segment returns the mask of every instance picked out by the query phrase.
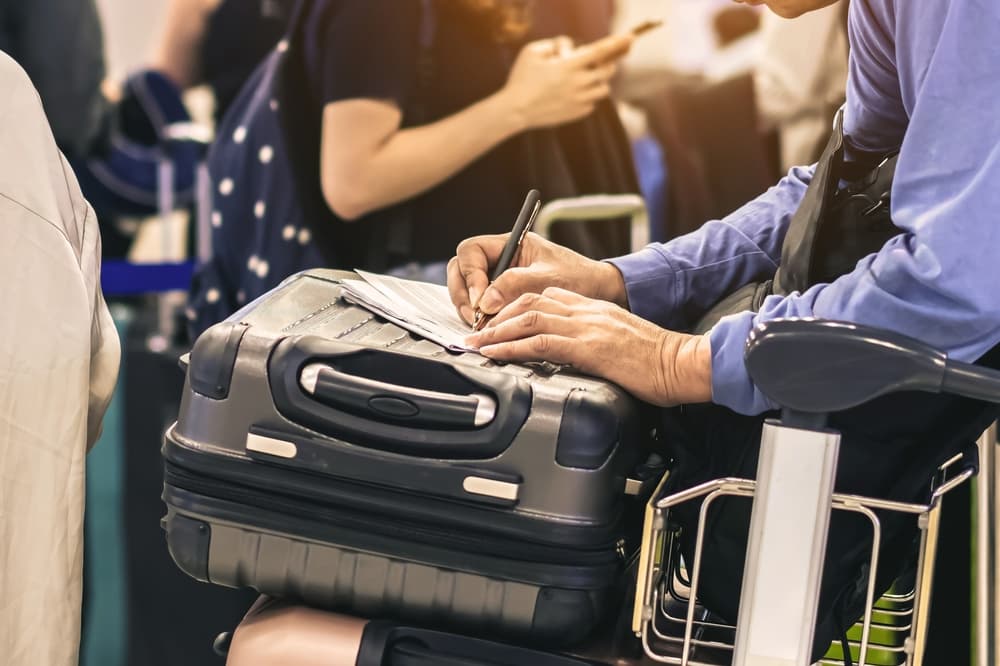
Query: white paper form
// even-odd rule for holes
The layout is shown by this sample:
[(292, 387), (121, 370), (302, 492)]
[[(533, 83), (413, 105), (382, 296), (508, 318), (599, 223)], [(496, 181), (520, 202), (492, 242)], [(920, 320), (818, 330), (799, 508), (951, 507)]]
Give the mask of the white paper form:
[(434, 284), (403, 279), (356, 270), (361, 280), (343, 280), (344, 297), (350, 301), (369, 310), (411, 332), (454, 351), (477, 351), (465, 343), (465, 338), (473, 332), (472, 327), (461, 320), (452, 304), (446, 287)]

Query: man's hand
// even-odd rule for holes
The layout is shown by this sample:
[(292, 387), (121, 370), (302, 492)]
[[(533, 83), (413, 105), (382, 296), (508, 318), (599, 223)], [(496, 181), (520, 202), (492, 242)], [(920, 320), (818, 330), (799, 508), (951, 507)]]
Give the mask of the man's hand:
[(471, 336), (468, 341), (490, 359), (506, 361), (549, 361), (572, 366), (579, 371), (612, 381), (642, 400), (662, 406), (710, 401), (711, 397), (711, 354), (708, 337), (684, 335), (663, 329), (609, 302), (591, 299), (559, 288), (548, 288), (541, 294), (526, 293), (499, 312), (486, 329)]
[(523, 294), (540, 292), (548, 287), (562, 287), (593, 298), (609, 301), (626, 308), (627, 304), (624, 282), (619, 270), (609, 263), (592, 260), (533, 234), (527, 235), (513, 265), (491, 285), (489, 275), (496, 263), (508, 238), (508, 234), (474, 237), (462, 242), (448, 266), (448, 287), (452, 301), (465, 321), (472, 323), (477, 305), (486, 315), (493, 315)]

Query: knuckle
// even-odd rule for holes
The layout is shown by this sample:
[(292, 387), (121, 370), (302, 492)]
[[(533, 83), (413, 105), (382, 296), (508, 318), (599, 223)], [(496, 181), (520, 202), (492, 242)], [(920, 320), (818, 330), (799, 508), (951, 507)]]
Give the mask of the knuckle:
[(493, 295), (490, 300), (498, 300), (502, 304), (507, 304), (507, 294), (506, 285), (503, 283), (498, 281), (490, 284), (487, 288), (488, 291), (492, 291)]
[(540, 303), (540, 296), (536, 293), (526, 293), (521, 295), (518, 299), (520, 306), (528, 310), (534, 309)]
[(539, 355), (547, 354), (550, 350), (551, 346), (551, 339), (545, 335), (539, 335), (529, 340), (529, 347), (532, 352)]
[(539, 312), (535, 310), (530, 310), (523, 315), (521, 323), (522, 327), (528, 329), (533, 329), (538, 325), (540, 318)]
[(501, 288), (515, 293), (520, 291), (520, 287), (524, 284), (525, 280), (524, 270), (519, 267), (509, 268), (509, 269), (501, 274), (493, 283)]

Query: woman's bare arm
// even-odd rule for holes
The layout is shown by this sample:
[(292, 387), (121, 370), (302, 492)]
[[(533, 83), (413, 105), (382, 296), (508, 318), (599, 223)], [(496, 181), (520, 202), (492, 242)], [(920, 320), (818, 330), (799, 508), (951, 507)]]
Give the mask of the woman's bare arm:
[(329, 207), (343, 219), (350, 220), (410, 198), (439, 184), (506, 139), (527, 129), (558, 125), (587, 116), (609, 92), (608, 82), (615, 70), (614, 62), (628, 51), (632, 38), (628, 35), (608, 38), (568, 52), (560, 52), (558, 40), (545, 40), (527, 45), (520, 53), (502, 90), (440, 121), (412, 128), (400, 129), (402, 113), (394, 103), (382, 100), (355, 99), (329, 103), (323, 111), (320, 184)]

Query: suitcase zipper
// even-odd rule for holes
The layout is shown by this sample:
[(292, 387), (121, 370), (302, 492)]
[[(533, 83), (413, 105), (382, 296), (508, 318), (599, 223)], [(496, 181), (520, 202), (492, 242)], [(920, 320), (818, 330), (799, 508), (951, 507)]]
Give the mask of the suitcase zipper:
[(505, 559), (543, 564), (587, 566), (607, 565), (621, 562), (621, 540), (584, 549), (579, 547), (563, 547), (495, 537), (481, 533), (474, 536), (463, 536), (450, 531), (415, 522), (402, 520), (381, 514), (348, 514), (332, 505), (318, 505), (284, 496), (266, 493), (215, 478), (197, 476), (166, 461), (164, 478), (166, 483), (179, 489), (217, 499), (275, 511), (313, 521), (329, 527), (369, 532), (375, 530), (389, 536), (405, 534), (407, 539), (476, 555), (488, 555)]

